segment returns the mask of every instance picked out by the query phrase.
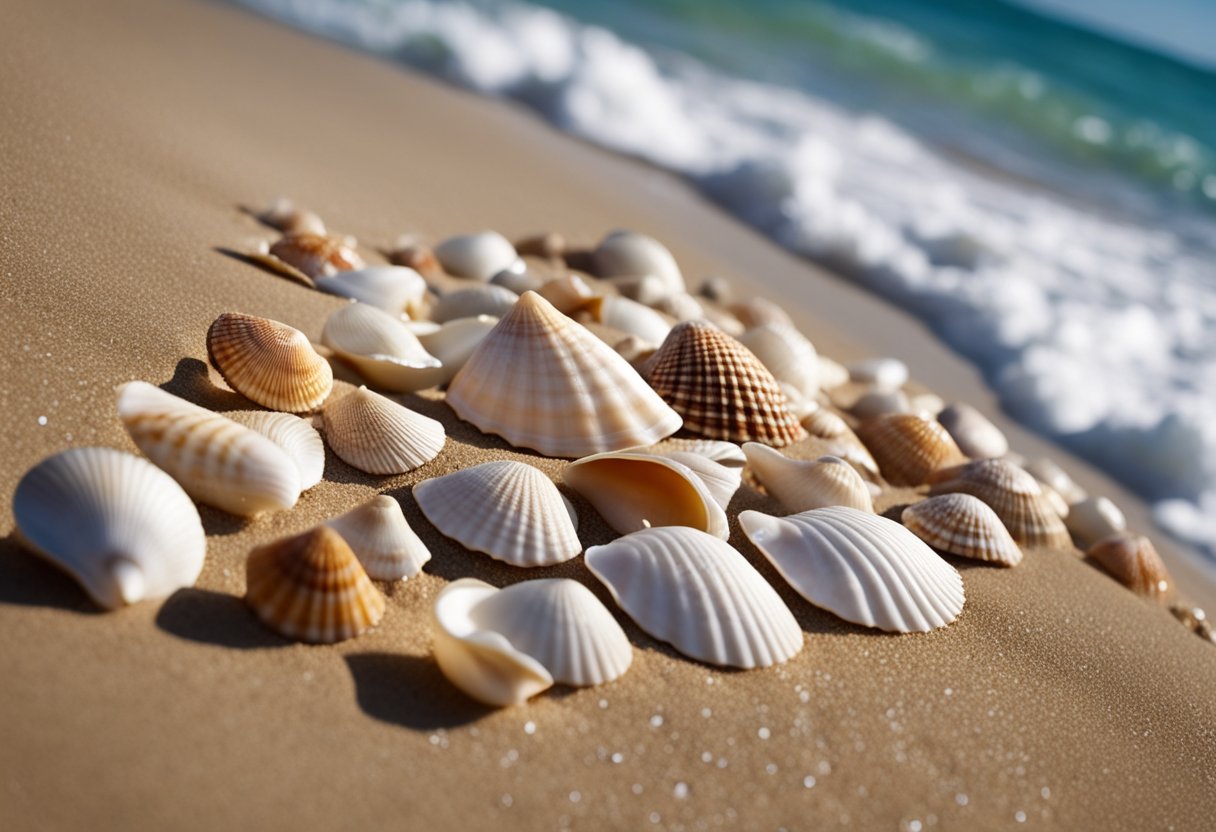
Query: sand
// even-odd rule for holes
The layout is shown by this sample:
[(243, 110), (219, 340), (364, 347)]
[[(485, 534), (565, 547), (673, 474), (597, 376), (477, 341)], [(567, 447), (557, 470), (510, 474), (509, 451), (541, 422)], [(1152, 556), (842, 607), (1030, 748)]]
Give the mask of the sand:
[[(92, 444), (134, 449), (114, 416), (113, 386), (138, 377), (220, 410), (250, 407), (242, 398), (213, 386), (204, 363), (205, 328), (220, 311), (237, 310), (290, 322), (315, 338), (337, 300), (269, 275), (218, 251), (270, 236), (239, 209), (287, 192), (363, 242), (368, 256), (406, 230), (431, 239), (492, 226), (512, 236), (554, 228), (585, 244), (618, 225), (639, 228), (668, 242), (689, 277), (715, 273), (781, 301), (822, 351), (843, 359), (885, 353), (908, 360), (919, 383), (993, 413), (1019, 451), (1056, 456), (1086, 487), (1117, 500), (1135, 528), (1148, 529), (1144, 506), (1094, 472), (999, 418), (975, 373), (900, 312), (770, 246), (665, 175), (557, 135), (512, 106), (484, 101), (216, 4), (16, 0), (0, 30), (0, 269), (5, 325), (0, 333), (0, 428), (5, 438), (0, 507), (0, 815), (5, 829), (419, 828), (1007, 828), (1207, 828), (1213, 823), (1216, 650), (1181, 628), (1161, 606), (1136, 597), (1066, 552), (1032, 550), (1014, 571), (955, 563), (964, 575), (968, 605), (955, 625), (925, 636), (889, 636), (848, 625), (798, 599), (733, 528), (732, 542), (777, 586), (808, 634), (804, 652), (779, 669), (730, 673), (684, 659), (620, 617), (635, 648), (634, 666), (621, 681), (593, 690), (556, 689), (521, 707), (494, 712), (471, 703), (445, 681), (429, 655), (428, 606), (447, 581), (470, 574), (500, 585), (525, 577), (436, 535), (409, 495), (413, 483), (490, 458), (524, 458), (556, 476), (563, 464), (515, 450), (457, 420), (435, 396), (405, 400), (446, 423), (449, 446), (438, 459), (406, 477), (369, 478), (330, 456), (324, 482), (304, 495), (295, 510), (247, 523), (204, 507), (209, 557), (197, 587), (158, 602), (102, 615), (71, 581), (12, 542), (11, 494), (21, 473), (50, 452)], [(365, 636), (331, 648), (287, 644), (261, 628), (240, 601), (247, 550), (351, 508), (378, 490), (396, 496), (435, 554), (424, 575), (391, 589), (385, 622)], [(1157, 540), (1186, 593), (1212, 607), (1216, 594), (1184, 553)], [(578, 500), (585, 546), (613, 537), (586, 502)], [(525, 576), (572, 576), (608, 597), (577, 561)], [(746, 489), (730, 509), (775, 507)]]

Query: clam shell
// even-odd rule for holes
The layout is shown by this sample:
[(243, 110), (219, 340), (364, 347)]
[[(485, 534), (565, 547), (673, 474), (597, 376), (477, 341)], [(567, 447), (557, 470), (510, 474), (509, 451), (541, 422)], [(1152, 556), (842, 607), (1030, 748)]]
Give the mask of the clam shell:
[(862, 421), (893, 413), (911, 413), (913, 410), (909, 399), (903, 391), (898, 389), (891, 390), (871, 389), (862, 394), (853, 404), (850, 411), (855, 418)]
[(484, 314), (476, 317), (462, 318), (447, 322), (433, 332), (418, 336), (423, 347), (443, 364), (437, 375), (437, 384), (441, 386), (450, 382), (453, 377), (468, 360), (481, 342), (493, 329), (499, 319)]
[(500, 435), (513, 445), (531, 448), (547, 456), (575, 457), (653, 443), (679, 429), (681, 418), (650, 389), (624, 359), (580, 325), (562, 315), (536, 293), (528, 292), (482, 341), (450, 383), (446, 401), (459, 416), (486, 432)]
[(956, 555), (1010, 567), (1015, 566), (1022, 560), (1023, 554), (995, 512), (984, 502), (968, 494), (956, 493), (936, 496), (905, 508), (900, 521), (911, 531), (935, 549)]
[(598, 454), (580, 459), (567, 466), (562, 474), (564, 482), (588, 499), (613, 529), (625, 535), (644, 528), (676, 525), (696, 528), (725, 540), (729, 533), (727, 519), (723, 508), (692, 469), (673, 459), (648, 453), (627, 451)]
[(379, 623), (386, 609), (386, 600), (373, 585), (351, 549), (337, 532), (325, 525), (302, 534), (252, 549), (246, 561), (246, 602), (265, 626), (286, 638), (313, 643), (333, 643), (352, 638)]
[(552, 686), (554, 679), (540, 662), (515, 647), (501, 633), (481, 628), (472, 613), (485, 601), (498, 594), (500, 590), (479, 580), (464, 578), (451, 583), (439, 593), (432, 610), (435, 658), (444, 675), (469, 697), (488, 705), (499, 707), (522, 703), (532, 696)]
[(328, 317), (322, 332), (322, 343), (331, 349), (343, 360), (354, 366), (364, 378), (377, 387), (394, 392), (412, 392), (438, 385), (445, 377), (445, 369), (441, 361), (426, 350), (418, 338), (398, 318), (372, 305), (353, 302), (336, 310)]
[(965, 601), (961, 575), (918, 538), (893, 520), (847, 507), (827, 507), (801, 513), (785, 518), (773, 518), (755, 511), (743, 511), (738, 520), (748, 538), (769, 559), (790, 585), (809, 601), (850, 622), (893, 632), (925, 632), (950, 624), (961, 612)]
[(774, 590), (744, 558), (724, 541), (694, 529), (676, 526), (641, 530), (604, 545), (588, 548), (585, 558), (588, 567), (608, 588), (619, 606), (646, 632), (692, 658), (712, 664), (745, 668), (765, 667), (790, 660), (803, 646), (803, 634), (791, 612)]
[(409, 525), (397, 500), (382, 493), (347, 513), (327, 521), (326, 525), (338, 532), (348, 544), (370, 577), (374, 579), (388, 581), (405, 580), (418, 574), (431, 557), (430, 552)]
[(962, 402), (949, 405), (937, 414), (937, 419), (948, 431), (963, 453), (972, 458), (992, 458), (1004, 456), (1009, 450), (1009, 445), (1005, 436), (991, 421), (975, 408)]
[(1108, 498), (1090, 496), (1070, 506), (1064, 520), (1065, 526), (1082, 548), (1090, 546), (1096, 542), (1126, 530), (1127, 524), (1123, 512)]
[(444, 241), (434, 248), (435, 255), (447, 273), (459, 277), (483, 281), (489, 281), (495, 274), (506, 269), (522, 272), (524, 265), (511, 242), (497, 232), (485, 231), (478, 233), (456, 236)]
[(1136, 593), (1147, 597), (1160, 598), (1169, 594), (1173, 581), (1160, 556), (1149, 539), (1142, 536), (1119, 532), (1102, 539), (1089, 548), (1086, 554), (1087, 559), (1095, 563), (1122, 584)]
[(676, 325), (648, 364), (647, 381), (683, 418), (685, 428), (708, 437), (738, 442), (757, 441), (776, 446), (783, 446), (804, 438), (805, 432), (787, 408), (785, 397), (773, 376), (745, 347), (712, 325), (702, 322), (686, 322)]
[(1056, 513), (1062, 518), (1067, 518), (1070, 512), (1070, 507), (1063, 497), (1050, 486), (1039, 481), (1040, 490), (1042, 491), (1044, 499), (1046, 499)]
[(930, 494), (934, 495), (946, 493), (966, 493), (981, 499), (994, 510), (1016, 542), (1023, 547), (1046, 547), (1072, 549), (1072, 541), (1063, 521), (1045, 498), (1036, 480), (1024, 470), (1004, 460), (987, 459), (972, 462), (936, 472)]
[(234, 390), (254, 402), (270, 409), (296, 413), (312, 411), (320, 407), (332, 390), (333, 376), (331, 367), (312, 347), (306, 336), (298, 330), (276, 321), (238, 313), (224, 313), (215, 319), (207, 332), (207, 347), (210, 360)]
[(281, 239), (272, 244), (269, 250), (270, 254), (314, 279), (339, 272), (364, 268), (364, 261), (344, 237), (330, 236), (313, 233), (302, 232), (283, 235)]
[(1055, 491), (1070, 505), (1077, 503), (1086, 498), (1087, 494), (1055, 461), (1049, 458), (1043, 457), (1034, 460), (1022, 467), (1040, 482), (1049, 486)]
[(284, 451), (296, 464), (299, 470), (301, 491), (307, 490), (320, 482), (323, 476), (325, 459), (323, 442), (319, 433), (308, 421), (291, 414), (267, 411), (233, 411), (223, 414), (229, 419), (253, 430), (269, 439)]
[(544, 283), (536, 292), (547, 301), (558, 311), (566, 315), (571, 315), (585, 307), (597, 295), (594, 291), (581, 277), (572, 274), (552, 279)]
[(323, 412), (325, 437), (336, 454), (351, 466), (367, 473), (385, 475), (409, 472), (434, 459), (443, 449), (446, 437), (442, 423), (414, 411), (364, 387), (360, 387), (348, 394), (327, 402)]
[(375, 266), (316, 278), (317, 288), (328, 293), (351, 299), (374, 306), (396, 316), (403, 312), (416, 311), (427, 292), (427, 285), (423, 277), (414, 269), (401, 266)]
[(285, 197), (278, 197), (263, 211), (255, 215), (261, 222), (286, 234), (294, 234), (305, 233), (315, 235), (326, 235), (326, 229), (320, 217), (310, 210), (296, 206), (293, 201)]
[(677, 321), (700, 320), (705, 318), (705, 310), (693, 296), (685, 292), (681, 292), (668, 295), (659, 299), (654, 306), (656, 310), (673, 318)]
[(482, 552), (515, 566), (528, 567), (547, 566), (563, 562), (577, 556), (582, 548), (576, 533), (577, 518), (573, 509), (546, 475), (530, 465), (513, 461), (497, 461), (482, 464), (422, 482), (414, 487), (414, 496), (427, 519), (441, 532), (471, 550)]
[(238, 515), (252, 516), (264, 511), (287, 510), (295, 505), (301, 490), (301, 469), (283, 449), (263, 435), (220, 415), (196, 406), (142, 381), (134, 381), (120, 386), (117, 401), (118, 416), (135, 444), (160, 468), (167, 472), (196, 500)]
[(815, 461), (802, 461), (789, 459), (775, 449), (755, 443), (747, 443), (742, 447), (749, 464), (767, 491), (780, 502), (786, 510), (795, 513), (828, 506), (848, 506), (862, 511), (873, 512), (872, 498), (865, 482), (855, 469), (845, 461), (835, 456), (823, 456)]
[(485, 315), (500, 317), (508, 312), (520, 297), (513, 291), (498, 285), (486, 284), (450, 292), (440, 297), (431, 312), (432, 319), (440, 324), (457, 319)]
[(71, 575), (101, 608), (114, 609), (146, 599), (161, 598), (194, 583), (203, 567), (206, 543), (198, 512), (184, 490), (167, 474), (150, 463), (131, 454), (107, 448), (73, 448), (44, 459), (23, 475), (14, 492), (12, 509), (21, 542)]
[(661, 344), (671, 330), (671, 325), (661, 314), (642, 304), (624, 297), (612, 295), (592, 298), (587, 302), (587, 306), (596, 322), (609, 326), (622, 332), (636, 336), (646, 343), (655, 346)]
[(896, 486), (915, 486), (927, 482), (934, 471), (965, 462), (965, 458), (944, 427), (935, 421), (916, 414), (895, 413), (881, 416), (863, 423), (856, 433), (875, 459), (885, 479)]
[(875, 358), (852, 363), (847, 367), (850, 379), (854, 382), (870, 385), (880, 389), (893, 390), (902, 387), (909, 379), (909, 368), (904, 362), (894, 358)]
[(820, 390), (832, 390), (849, 382), (850, 376), (848, 369), (835, 360), (823, 355), (819, 355), (818, 368)]
[(743, 301), (730, 304), (727, 309), (746, 329), (750, 329), (771, 323), (793, 326), (793, 322), (786, 311), (774, 302), (761, 297), (755, 296)]
[(818, 370), (818, 355), (813, 345), (794, 326), (778, 323), (767, 323), (748, 330), (738, 337), (739, 342), (749, 349), (770, 371), (779, 382), (790, 385), (801, 398), (812, 398), (819, 391)]
[(684, 281), (678, 265), (668, 249), (655, 239), (637, 232), (626, 230), (617, 230), (607, 235), (591, 254), (595, 273), (601, 277), (638, 277), (650, 275), (662, 282), (664, 295), (685, 292)]

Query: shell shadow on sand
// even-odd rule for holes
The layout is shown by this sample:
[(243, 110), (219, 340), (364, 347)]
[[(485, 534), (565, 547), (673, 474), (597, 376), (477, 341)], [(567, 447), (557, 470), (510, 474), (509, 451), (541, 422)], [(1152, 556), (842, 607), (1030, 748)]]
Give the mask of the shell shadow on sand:
[[(431, 730), (456, 727), (474, 722), (496, 712), (494, 708), (482, 705), (467, 697), (454, 688), (431, 657), (378, 652), (366, 652), (344, 656), (355, 685), (357, 702), (363, 712), (376, 720), (415, 730)], [(441, 691), (451, 695), (435, 695)]]
[(0, 541), (0, 604), (49, 607), (87, 615), (101, 614), (101, 610), (75, 582), (72, 578), (49, 562), (23, 548), (18, 542), (14, 533)]
[(272, 633), (259, 623), (241, 598), (232, 595), (196, 588), (182, 588), (166, 599), (157, 613), (156, 624), (161, 630), (188, 641), (238, 649), (279, 648), (289, 646), (292, 642)]

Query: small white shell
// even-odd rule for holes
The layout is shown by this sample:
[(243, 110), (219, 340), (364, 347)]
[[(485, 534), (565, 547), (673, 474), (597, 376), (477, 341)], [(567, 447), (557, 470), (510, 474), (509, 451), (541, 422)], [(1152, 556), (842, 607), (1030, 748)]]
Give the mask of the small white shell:
[(1126, 519), (1122, 511), (1109, 498), (1090, 496), (1070, 506), (1067, 514), (1064, 519), (1066, 527), (1084, 550), (1100, 540), (1125, 531), (1127, 527)]
[(326, 524), (339, 533), (347, 543), (371, 578), (386, 581), (405, 580), (418, 574), (431, 557), (430, 552), (409, 525), (397, 500), (382, 494), (345, 514), (328, 520)]
[(738, 519), (746, 535), (797, 591), (812, 603), (856, 624), (897, 632), (927, 632), (955, 621), (964, 605), (963, 582), (958, 572), (903, 526), (886, 518), (845, 507), (828, 507), (777, 519), (754, 511), (743, 511)]
[(425, 349), (443, 363), (436, 376), (436, 385), (441, 386), (448, 383), (465, 364), (481, 342), (495, 326), (499, 319), (489, 316), (482, 315), (475, 317), (461, 318), (447, 322), (432, 332), (419, 335), (419, 340)]
[(909, 398), (901, 389), (880, 389), (876, 388), (867, 391), (856, 400), (850, 409), (853, 416), (863, 421), (879, 416), (895, 413), (909, 413), (913, 411)]
[(948, 431), (964, 454), (972, 458), (990, 458), (1004, 456), (1009, 450), (1009, 444), (1003, 433), (985, 416), (979, 410), (968, 404), (960, 402), (950, 405), (937, 414), (937, 419)]
[(368, 473), (383, 475), (409, 472), (431, 461), (442, 451), (446, 438), (442, 423), (414, 411), (364, 387), (360, 387), (344, 396), (329, 398), (323, 410), (325, 437), (336, 454), (351, 466)]
[(519, 295), (526, 291), (539, 289), (545, 282), (543, 278), (530, 270), (516, 271), (509, 268), (496, 273), (490, 280), (490, 284), (503, 287)]
[(279, 446), (296, 464), (299, 469), (301, 478), (301, 490), (307, 490), (318, 484), (323, 477), (325, 461), (323, 441), (319, 433), (307, 420), (291, 414), (269, 411), (232, 411), (223, 414), (232, 420), (261, 434)]
[(497, 232), (485, 231), (479, 233), (456, 236), (446, 240), (435, 247), (434, 252), (447, 274), (486, 282), (502, 270), (522, 271), (526, 268), (510, 241)]
[(799, 399), (812, 399), (819, 390), (818, 356), (813, 344), (795, 328), (786, 324), (776, 323), (766, 323), (748, 330), (738, 337), (739, 342), (748, 348), (770, 371), (779, 382), (790, 385), (797, 393)]
[(497, 318), (505, 314), (517, 301), (519, 296), (513, 291), (498, 285), (484, 284), (447, 293), (440, 297), (431, 311), (431, 318), (441, 324), (458, 319), (487, 315)]
[(850, 379), (855, 382), (872, 385), (877, 388), (889, 390), (898, 389), (908, 381), (909, 375), (909, 369), (904, 362), (894, 358), (876, 358), (852, 363), (848, 367)]
[(821, 390), (831, 390), (849, 382), (850, 378), (849, 370), (837, 361), (821, 354), (818, 363), (819, 386)]
[(376, 266), (357, 270), (340, 272), (329, 276), (320, 276), (315, 279), (317, 288), (329, 293), (372, 305), (395, 316), (405, 311), (416, 309), (426, 294), (427, 285), (423, 277), (413, 269), (401, 266)]
[(657, 346), (662, 343), (671, 329), (671, 323), (660, 314), (649, 307), (625, 297), (610, 295), (590, 299), (588, 306), (595, 321), (625, 333), (634, 335), (649, 344)]
[(786, 510), (795, 513), (828, 506), (848, 506), (862, 511), (873, 512), (872, 498), (865, 481), (849, 463), (835, 456), (824, 456), (814, 461), (792, 460), (770, 447), (756, 443), (747, 443), (742, 447), (751, 467), (768, 492), (779, 501)]
[(650, 274), (640, 275), (608, 277), (602, 278), (607, 282), (617, 288), (621, 295), (649, 306), (654, 306), (670, 293), (668, 286), (662, 279)]
[(607, 235), (594, 250), (592, 257), (596, 274), (602, 277), (640, 276), (651, 275), (661, 280), (666, 294), (685, 292), (683, 277), (675, 260), (667, 248), (656, 240), (640, 233), (626, 230), (617, 230)]
[(672, 526), (638, 531), (605, 545), (590, 547), (584, 558), (589, 569), (608, 587), (617, 602), (643, 630), (692, 658), (712, 664), (745, 668), (765, 667), (786, 661), (802, 649), (803, 633), (789, 610), (776, 592), (744, 558), (724, 541), (689, 527)]
[(322, 343), (352, 365), (374, 386), (394, 392), (412, 392), (437, 385), (445, 374), (441, 361), (426, 350), (415, 335), (396, 317), (372, 305), (360, 303), (351, 303), (334, 311), (327, 320), (322, 331)]

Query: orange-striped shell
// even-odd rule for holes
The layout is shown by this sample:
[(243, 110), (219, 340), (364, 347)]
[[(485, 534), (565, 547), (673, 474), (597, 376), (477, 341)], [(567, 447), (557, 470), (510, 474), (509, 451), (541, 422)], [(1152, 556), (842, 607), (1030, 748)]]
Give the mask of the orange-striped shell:
[(707, 437), (737, 442), (755, 442), (780, 447), (804, 439), (807, 434), (788, 407), (785, 395), (768, 369), (740, 343), (711, 324), (690, 320), (675, 326), (647, 364), (646, 381), (684, 418), (684, 428)]
[(857, 434), (876, 460), (884, 478), (896, 486), (915, 486), (927, 482), (934, 471), (967, 461), (965, 457), (945, 428), (935, 421), (916, 414), (902, 413), (889, 413), (867, 421), (859, 427)]
[(1170, 590), (1172, 579), (1158, 552), (1147, 537), (1122, 532), (1107, 537), (1097, 542), (1087, 550), (1087, 557), (1122, 584), (1137, 594), (1155, 598), (1165, 596)]
[(276, 541), (254, 549), (248, 556), (246, 601), (266, 627), (288, 638), (314, 643), (333, 643), (354, 637), (380, 622), (386, 608), (386, 601), (373, 585), (351, 549), (337, 532), (324, 525), (300, 535)]
[(388, 475), (409, 472), (434, 459), (443, 449), (446, 439), (445, 429), (440, 422), (410, 409), (363, 386), (345, 395), (329, 400), (323, 411), (325, 437), (335, 453), (351, 466), (371, 474)]
[(270, 254), (313, 278), (332, 275), (338, 272), (363, 268), (365, 263), (358, 253), (350, 246), (345, 238), (304, 232), (284, 235), (270, 247)]
[(901, 518), (903, 525), (935, 549), (952, 554), (1011, 567), (1017, 565), (1024, 555), (995, 512), (984, 502), (969, 494), (952, 493), (933, 497), (908, 507), (903, 512)]
[(333, 388), (333, 373), (329, 363), (316, 352), (302, 332), (277, 321), (239, 313), (222, 313), (212, 324), (207, 333), (207, 347), (210, 360), (233, 389), (247, 398), (272, 410), (298, 413), (316, 410), (325, 400)]
[(971, 494), (985, 502), (994, 510), (1016, 542), (1023, 546), (1072, 549), (1071, 537), (1063, 521), (1043, 493), (1034, 477), (1012, 463), (999, 459), (984, 459), (937, 471), (932, 478), (935, 482), (930, 489), (930, 494), (959, 493)]

